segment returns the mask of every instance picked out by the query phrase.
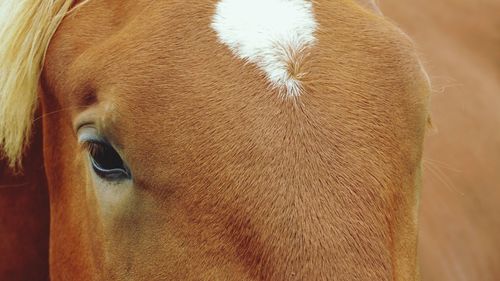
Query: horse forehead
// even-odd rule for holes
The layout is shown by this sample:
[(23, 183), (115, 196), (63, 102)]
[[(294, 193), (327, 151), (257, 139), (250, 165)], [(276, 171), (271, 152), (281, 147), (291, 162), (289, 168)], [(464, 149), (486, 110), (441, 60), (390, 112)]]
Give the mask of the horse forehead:
[[(324, 59), (331, 61), (333, 56), (330, 52), (332, 45), (339, 45), (336, 49), (347, 49), (362, 45), (384, 44), (377, 38), (387, 36), (376, 32), (378, 25), (367, 31), (374, 30), (371, 34), (355, 37), (354, 33), (359, 24), (364, 26), (373, 19), (356, 11), (356, 20), (344, 15), (349, 7), (322, 1), (292, 0), (227, 0), (211, 1), (195, 4), (191, 1), (154, 2), (149, 0), (141, 0), (139, 5), (132, 1), (120, 6), (117, 0), (106, 1), (117, 5), (109, 5), (99, 1), (90, 1), (81, 7), (81, 11), (67, 18), (56, 35), (47, 57), (46, 72), (51, 80), (63, 84), (58, 93), (73, 92), (79, 94), (69, 82), (77, 84), (85, 80), (100, 80), (95, 83), (109, 83), (119, 79), (124, 86), (137, 82), (133, 74), (155, 81), (172, 77), (184, 67), (197, 74), (198, 83), (220, 79), (224, 73), (232, 74), (224, 77), (227, 85), (237, 80), (246, 85), (268, 87), (263, 82), (267, 82), (275, 91), (291, 96), (300, 95), (303, 90), (302, 86), (316, 80), (318, 72), (317, 62)], [(370, 61), (372, 57), (358, 55), (355, 51), (344, 55), (354, 57), (353, 62), (358, 63)], [(332, 28), (331, 20), (338, 18), (339, 34), (324, 33)], [(356, 41), (351, 47), (340, 43)], [(344, 79), (344, 75), (328, 79)], [(151, 83), (149, 85), (163, 85), (163, 83)], [(143, 8), (147, 2), (151, 8)], [(322, 62), (320, 66), (326, 66), (327, 62)], [(246, 68), (245, 64), (256, 66)], [(152, 64), (156, 67), (143, 67)], [(263, 75), (257, 76), (256, 70)]]
[[(269, 85), (287, 95), (296, 96), (301, 92), (301, 81), (306, 71), (297, 66), (304, 60), (303, 54), (316, 43), (315, 32), (318, 26), (312, 1), (304, 0), (220, 0), (197, 4), (180, 1), (173, 1), (168, 4), (161, 2), (151, 2), (148, 10), (137, 3), (118, 5), (117, 1), (96, 2), (91, 1), (81, 6), (81, 11), (65, 20), (63, 26), (55, 37), (48, 57), (49, 66), (55, 61), (59, 62), (52, 69), (67, 69), (75, 64), (77, 71), (68, 75), (81, 76), (81, 64), (91, 68), (99, 68), (100, 62), (92, 59), (108, 53), (114, 57), (125, 52), (127, 46), (143, 46), (139, 52), (135, 52), (134, 56), (156, 55), (160, 52), (166, 52), (166, 56), (178, 51), (172, 49), (175, 45), (184, 48), (198, 44), (223, 46), (232, 54), (234, 60), (254, 65), (263, 73)], [(95, 11), (89, 16), (81, 17), (86, 11)], [(196, 21), (184, 15), (196, 14)], [(89, 62), (76, 64), (70, 63), (79, 60)], [(129, 60), (121, 60), (114, 63), (129, 63)], [(198, 52), (191, 57), (202, 57)], [(151, 1), (140, 0), (144, 5)], [(84, 36), (74, 36), (75, 32)], [(196, 37), (189, 36), (197, 32)], [(96, 26), (104, 27), (96, 30)], [(126, 41), (134, 41), (136, 45)], [(129, 7), (126, 11), (123, 6)]]

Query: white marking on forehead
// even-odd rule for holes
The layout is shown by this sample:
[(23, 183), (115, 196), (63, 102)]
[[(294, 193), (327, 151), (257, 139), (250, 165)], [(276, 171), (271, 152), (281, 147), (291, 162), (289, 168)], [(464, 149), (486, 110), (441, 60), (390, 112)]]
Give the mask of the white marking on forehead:
[(216, 32), (220, 41), (227, 45), (232, 51), (242, 59), (256, 64), (264, 71), (274, 87), (284, 90), (290, 96), (300, 96), (301, 88), (300, 78), (304, 75), (300, 69), (300, 63), (306, 49), (314, 44), (315, 40), (314, 34), (317, 24), (312, 9), (312, 2), (304, 0), (221, 0), (217, 5), (213, 20), (212, 27)]

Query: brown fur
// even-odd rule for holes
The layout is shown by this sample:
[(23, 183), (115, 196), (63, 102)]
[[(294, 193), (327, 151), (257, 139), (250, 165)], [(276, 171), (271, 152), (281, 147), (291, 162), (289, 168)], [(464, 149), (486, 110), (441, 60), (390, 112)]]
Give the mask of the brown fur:
[[(209, 27), (215, 1), (107, 1), (89, 1), (64, 21), (50, 44), (42, 80), (43, 152), (51, 205), (50, 273), (53, 280), (417, 280), (416, 251), (416, 213), (423, 139), (427, 117), (428, 85), (411, 42), (386, 19), (350, 1), (315, 1), (316, 16), (319, 23), (318, 42), (300, 68), (306, 70), (303, 96), (295, 100), (283, 99), (268, 87), (266, 80), (258, 69), (235, 58), (227, 48), (219, 43)], [(119, 148), (133, 172), (133, 186), (106, 185), (92, 179), (84, 151), (78, 146), (74, 124), (86, 117)]]

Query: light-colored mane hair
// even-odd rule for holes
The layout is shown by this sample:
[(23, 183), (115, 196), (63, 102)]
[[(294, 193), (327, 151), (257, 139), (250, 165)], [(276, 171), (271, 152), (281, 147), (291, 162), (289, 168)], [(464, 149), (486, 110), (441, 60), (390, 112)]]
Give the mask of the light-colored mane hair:
[(73, 0), (0, 0), (0, 154), (7, 158), (11, 167), (20, 166), (24, 148), (28, 143), (37, 103), (37, 94), (40, 76), (46, 51), (50, 41), (61, 21), (70, 8)]

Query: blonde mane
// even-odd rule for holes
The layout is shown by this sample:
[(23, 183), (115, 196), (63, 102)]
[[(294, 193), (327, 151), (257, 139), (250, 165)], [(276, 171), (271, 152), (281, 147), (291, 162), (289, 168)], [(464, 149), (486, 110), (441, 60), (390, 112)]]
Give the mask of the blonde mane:
[(1, 0), (0, 5), (0, 152), (8, 161), (11, 167), (20, 167), (23, 152), (31, 134), (33, 119), (37, 104), (37, 93), (39, 85), (39, 79), (47, 49), (51, 38), (71, 6), (73, 0)]

